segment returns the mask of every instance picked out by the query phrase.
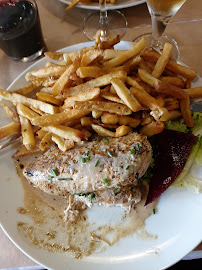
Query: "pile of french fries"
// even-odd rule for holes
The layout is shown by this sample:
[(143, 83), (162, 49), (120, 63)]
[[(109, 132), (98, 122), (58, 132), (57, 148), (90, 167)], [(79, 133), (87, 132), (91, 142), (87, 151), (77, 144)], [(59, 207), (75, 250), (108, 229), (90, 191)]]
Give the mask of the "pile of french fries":
[[(72, 0), (71, 4), (65, 9), (68, 10), (69, 10), (76, 6), (78, 3), (87, 4), (93, 3), (97, 3), (100, 1), (98, 0)], [(106, 0), (106, 3), (115, 4), (116, 0)]]
[(91, 136), (116, 137), (124, 136), (130, 132), (136, 131), (149, 137), (162, 132), (165, 127), (165, 121), (172, 120), (182, 117), (187, 127), (192, 127), (194, 123), (190, 109), (190, 99), (202, 97), (202, 87), (191, 88), (191, 84), (197, 72), (172, 60), (172, 44), (166, 43), (161, 54), (151, 48), (146, 48), (144, 38), (127, 50), (115, 50), (114, 45), (118, 42), (119, 38), (103, 42), (98, 40), (93, 47), (84, 48), (78, 51), (70, 53), (52, 52), (46, 52), (47, 62), (44, 67), (26, 74), (26, 80), (30, 83), (23, 88), (11, 92), (4, 90), (0, 90), (0, 97), (11, 102), (13, 107), (0, 103), (12, 120), (10, 124), (0, 128), (0, 139), (19, 132), (21, 135), (24, 148), (21, 153), (26, 154), (35, 151), (44, 151), (52, 145), (56, 144), (61, 151), (66, 151), (82, 140), (88, 140)]

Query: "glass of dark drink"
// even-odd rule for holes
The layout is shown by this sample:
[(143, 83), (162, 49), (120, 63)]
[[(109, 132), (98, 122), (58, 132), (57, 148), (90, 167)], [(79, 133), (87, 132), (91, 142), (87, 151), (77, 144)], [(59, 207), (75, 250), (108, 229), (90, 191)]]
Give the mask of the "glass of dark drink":
[(37, 6), (35, 0), (0, 0), (0, 48), (9, 56), (15, 60), (19, 60), (23, 62), (26, 62), (34, 60), (42, 54), (44, 49), (44, 42), (42, 34), (39, 16)]

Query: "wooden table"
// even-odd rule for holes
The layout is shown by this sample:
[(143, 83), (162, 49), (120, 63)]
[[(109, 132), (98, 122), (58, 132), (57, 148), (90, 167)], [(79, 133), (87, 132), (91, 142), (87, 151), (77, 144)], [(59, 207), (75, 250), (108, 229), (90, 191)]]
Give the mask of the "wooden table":
[[(39, 11), (44, 39), (48, 50), (54, 51), (70, 45), (88, 41), (82, 31), (82, 20), (93, 10), (86, 10), (78, 8), (75, 8), (67, 12), (65, 9), (66, 5), (56, 0), (37, 0), (38, 7)], [(202, 76), (201, 54), (202, 50), (202, 16), (201, 12), (202, 8), (202, 0), (188, 0), (179, 11), (171, 20), (167, 28), (166, 33), (174, 38), (178, 43), (180, 48), (182, 61), (198, 71), (199, 75)], [(141, 5), (128, 8), (121, 10), (127, 19), (128, 23), (128, 30), (123, 39), (127, 41), (132, 41), (141, 34), (146, 33), (151, 31), (151, 25), (150, 16), (148, 12), (146, 4), (141, 4)], [(9, 268), (14, 267), (33, 266), (37, 264), (28, 258), (14, 246), (0, 228), (0, 268)], [(33, 63), (24, 63), (13, 61), (0, 50), (0, 88), (6, 89), (12, 81)], [(197, 250), (202, 250), (202, 245), (198, 245)]]

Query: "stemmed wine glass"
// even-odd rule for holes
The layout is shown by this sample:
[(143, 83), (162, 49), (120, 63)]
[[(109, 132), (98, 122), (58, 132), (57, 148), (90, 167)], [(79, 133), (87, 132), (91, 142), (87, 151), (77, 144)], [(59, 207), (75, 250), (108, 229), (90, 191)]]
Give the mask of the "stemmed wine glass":
[(83, 24), (83, 32), (87, 38), (91, 40), (95, 40), (97, 35), (100, 34), (101, 39), (104, 40), (108, 38), (109, 37), (113, 37), (119, 34), (121, 38), (125, 33), (127, 29), (127, 21), (125, 17), (120, 11), (114, 10), (107, 10), (106, 5), (106, 0), (99, 0), (99, 11), (94, 12), (92, 13), (84, 19)]
[(154, 48), (158, 50), (162, 50), (165, 43), (166, 42), (170, 42), (173, 46), (173, 55), (176, 59), (180, 59), (180, 53), (179, 48), (176, 41), (172, 38), (163, 34), (169, 21), (171, 17), (173, 17), (181, 7), (184, 3), (187, 0), (146, 0), (149, 12), (151, 16), (152, 26), (152, 33), (146, 34), (140, 36), (134, 40), (135, 42), (142, 38), (144, 38), (146, 42), (146, 43), (149, 47), (150, 45)]

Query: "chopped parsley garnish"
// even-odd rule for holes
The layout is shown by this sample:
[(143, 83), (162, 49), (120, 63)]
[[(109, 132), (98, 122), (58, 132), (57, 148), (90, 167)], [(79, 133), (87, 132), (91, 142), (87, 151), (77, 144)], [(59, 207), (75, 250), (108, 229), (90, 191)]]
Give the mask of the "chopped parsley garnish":
[(135, 154), (135, 149), (133, 147), (130, 151), (131, 154)]
[(97, 137), (98, 142), (99, 141), (101, 140), (101, 136), (99, 134)]
[(74, 179), (72, 178), (58, 178), (58, 180), (63, 181), (72, 181)]
[(93, 192), (90, 197), (91, 201), (92, 200), (96, 198), (96, 196)]
[(120, 192), (115, 192), (115, 196), (117, 196), (119, 193)]
[(109, 143), (109, 139), (105, 139), (105, 142), (108, 143)]
[(114, 156), (109, 149), (108, 151), (107, 149), (107, 152), (110, 157), (114, 157)]
[(155, 207), (153, 210), (153, 214), (157, 213), (156, 212)]
[(106, 185), (109, 186), (110, 185), (107, 178), (104, 178), (103, 180)]
[(120, 188), (120, 187), (117, 183), (115, 186), (116, 189)]
[(126, 168), (127, 171), (130, 167), (130, 166), (129, 164)]
[(138, 150), (140, 151), (141, 150), (141, 146), (139, 142), (138, 141), (136, 145)]
[(99, 163), (99, 159), (98, 159), (95, 164), (95, 167), (97, 167)]
[(91, 160), (91, 158), (92, 157), (88, 156), (88, 160)]
[(49, 175), (48, 180), (52, 180), (53, 176), (50, 176)]
[(55, 169), (51, 169), (50, 172), (54, 177), (58, 176), (59, 174), (57, 170)]
[(84, 153), (84, 156), (89, 156), (89, 151), (86, 152), (88, 153)]
[(82, 158), (82, 163), (86, 163), (86, 158)]

